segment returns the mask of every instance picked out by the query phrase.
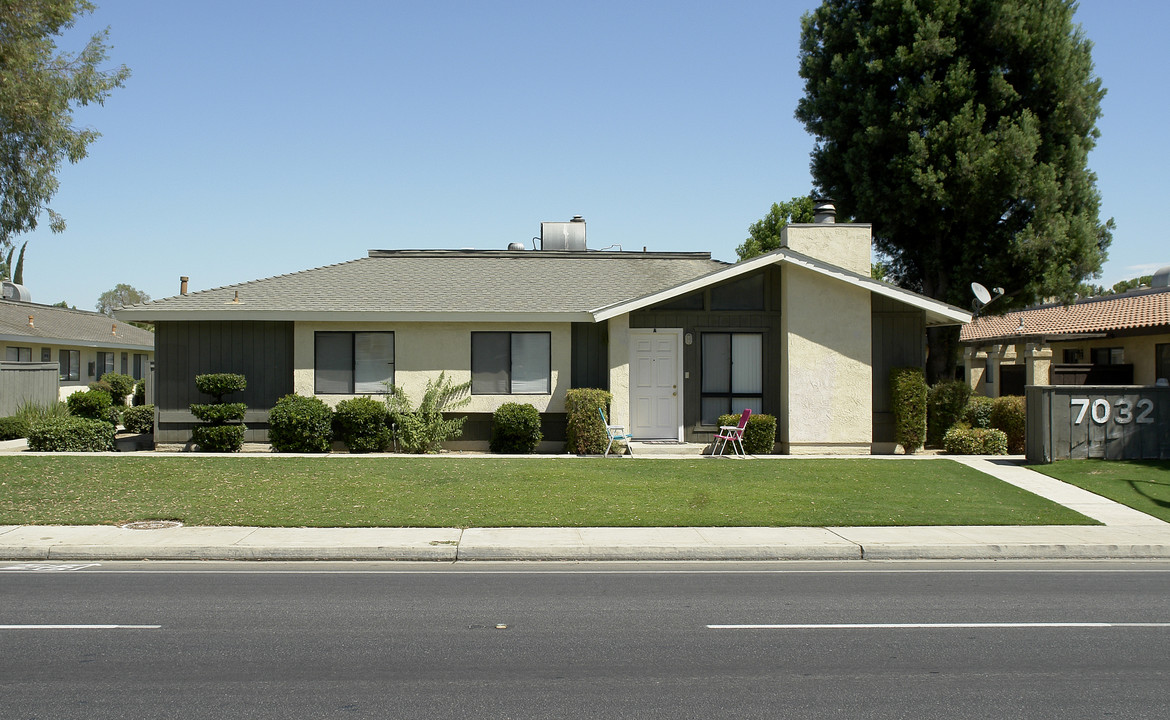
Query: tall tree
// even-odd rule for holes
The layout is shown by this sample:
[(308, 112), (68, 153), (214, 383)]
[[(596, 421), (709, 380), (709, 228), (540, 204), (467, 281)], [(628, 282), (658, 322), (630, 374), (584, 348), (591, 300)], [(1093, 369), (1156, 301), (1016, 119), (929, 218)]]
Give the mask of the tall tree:
[(101, 313), (112, 316), (114, 312), (120, 308), (148, 301), (151, 299), (149, 295), (134, 288), (127, 284), (119, 283), (112, 289), (101, 294), (95, 308)]
[(749, 226), (749, 237), (736, 250), (739, 260), (742, 261), (774, 250), (780, 247), (781, 232), (789, 223), (811, 223), (814, 219), (814, 200), (810, 197), (793, 197), (790, 201), (774, 203), (765, 217)]
[(72, 123), (74, 107), (103, 102), (111, 90), (122, 85), (130, 71), (123, 65), (107, 72), (99, 68), (106, 59), (108, 30), (93, 35), (77, 55), (57, 51), (56, 38), (73, 26), (78, 18), (96, 9), (89, 0), (3, 0), (0, 4), (0, 247), (9, 246), (15, 234), (35, 229), (42, 213), (47, 213), (53, 232), (63, 231), (64, 219), (47, 205), (58, 189), (57, 175), (64, 158), (74, 164), (86, 156), (88, 147), (99, 135), (94, 129), (74, 127)]
[[(806, 88), (795, 114), (816, 138), (811, 167), (817, 190), (833, 198), (840, 212), (873, 223), (875, 246), (886, 258), (887, 278), (934, 298), (962, 306), (970, 304), (970, 281), (1007, 287), (1009, 296), (997, 305), (1000, 312), (1049, 296), (1071, 297), (1084, 279), (1098, 276), (1111, 238), (1112, 221), (1101, 223), (1095, 175), (1087, 169), (1087, 155), (1095, 144), (1103, 87), (1093, 71), (1091, 45), (1073, 19), (1076, 2), (1068, 0), (828, 0), (802, 18), (800, 73)], [(930, 330), (927, 374), (933, 382), (954, 372), (958, 332), (954, 327)]]

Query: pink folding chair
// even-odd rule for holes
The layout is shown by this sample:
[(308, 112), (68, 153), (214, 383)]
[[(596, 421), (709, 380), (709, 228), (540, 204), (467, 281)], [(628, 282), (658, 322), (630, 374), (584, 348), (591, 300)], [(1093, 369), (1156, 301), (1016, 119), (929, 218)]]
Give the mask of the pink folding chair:
[(717, 455), (722, 454), (729, 442), (737, 455), (746, 455), (742, 441), (744, 432), (752, 411), (750, 408), (744, 408), (737, 426), (720, 426), (719, 431), (714, 435), (715, 443), (712, 454)]

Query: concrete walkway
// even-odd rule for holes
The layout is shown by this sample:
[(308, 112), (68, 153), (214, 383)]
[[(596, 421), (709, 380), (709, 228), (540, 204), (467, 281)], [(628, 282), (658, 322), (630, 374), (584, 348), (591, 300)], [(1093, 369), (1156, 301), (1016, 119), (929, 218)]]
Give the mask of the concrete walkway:
[[(105, 526), (0, 526), (0, 559), (7, 560), (388, 560), (423, 561), (516, 560), (578, 561), (603, 560), (758, 560), (1051, 559), (1170, 559), (1170, 524), (1083, 490), (1021, 467), (1018, 458), (947, 457), (1101, 521), (1103, 526), (992, 526), (765, 528), (333, 528), (180, 527), (144, 530)], [(930, 458), (897, 458), (890, 461), (930, 463)]]

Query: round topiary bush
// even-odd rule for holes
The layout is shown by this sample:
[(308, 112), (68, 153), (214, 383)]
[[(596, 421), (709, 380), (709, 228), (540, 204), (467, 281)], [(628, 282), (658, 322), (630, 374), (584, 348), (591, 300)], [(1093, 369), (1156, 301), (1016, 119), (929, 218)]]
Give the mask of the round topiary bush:
[(29, 450), (40, 452), (93, 452), (114, 450), (115, 427), (102, 420), (67, 416), (46, 419), (35, 424), (30, 428), (28, 439)]
[(197, 389), (201, 392), (212, 396), (221, 402), (223, 395), (244, 390), (247, 385), (245, 376), (231, 373), (213, 373), (195, 376), (195, 382)]
[(4, 417), (0, 419), (0, 441), (19, 439), (27, 437), (30, 427), (29, 423), (25, 419), (18, 417)]
[(97, 389), (73, 392), (66, 399), (66, 404), (71, 415), (80, 418), (85, 418), (109, 422), (111, 417), (112, 402), (110, 396), (107, 392)]
[(333, 414), (329, 407), (318, 398), (290, 394), (280, 398), (269, 413), (269, 424), (268, 437), (274, 451), (281, 452), (328, 452), (331, 448)]
[(137, 433), (153, 433), (154, 425), (155, 409), (154, 405), (141, 405), (126, 408), (123, 413), (122, 418), (123, 425), (128, 432)]
[(492, 418), (492, 427), (489, 447), (492, 452), (510, 454), (530, 454), (535, 452), (543, 438), (540, 414), (534, 405), (517, 403), (505, 403), (496, 410)]
[(333, 417), (333, 430), (335, 438), (345, 443), (351, 453), (379, 452), (385, 450), (391, 442), (390, 429), (386, 405), (370, 397), (357, 397), (340, 402), (335, 409)]
[(237, 452), (242, 448), (246, 427), (240, 423), (231, 425), (217, 425), (199, 426), (192, 429), (192, 440), (203, 452)]

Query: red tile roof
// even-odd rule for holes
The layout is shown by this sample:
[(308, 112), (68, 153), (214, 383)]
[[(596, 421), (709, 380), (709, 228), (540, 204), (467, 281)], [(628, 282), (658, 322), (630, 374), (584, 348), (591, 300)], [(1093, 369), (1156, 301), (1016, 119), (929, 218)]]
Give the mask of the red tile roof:
[(1071, 305), (1048, 305), (1009, 313), (999, 316), (982, 316), (961, 329), (961, 342), (994, 339), (1021, 338), (1047, 335), (1112, 331), (1125, 329), (1165, 327), (1170, 331), (1170, 289), (1158, 288), (1116, 296), (1107, 296), (1078, 301)]

